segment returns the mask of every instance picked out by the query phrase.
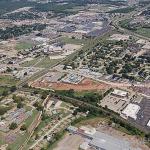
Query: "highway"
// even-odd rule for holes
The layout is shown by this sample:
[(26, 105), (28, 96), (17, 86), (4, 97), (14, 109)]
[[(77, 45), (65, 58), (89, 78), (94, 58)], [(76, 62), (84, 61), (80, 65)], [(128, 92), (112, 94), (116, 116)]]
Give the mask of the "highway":
[(137, 11), (134, 11), (121, 18), (115, 19), (112, 20), (112, 23), (115, 28), (119, 31), (123, 32), (123, 33), (135, 36), (139, 38), (140, 38), (150, 41), (150, 38), (143, 36), (132, 31), (121, 27), (119, 24), (119, 22), (127, 19), (133, 19), (134, 17), (135, 16), (146, 9), (149, 7), (150, 7), (150, 5), (146, 5), (148, 6), (142, 8)]

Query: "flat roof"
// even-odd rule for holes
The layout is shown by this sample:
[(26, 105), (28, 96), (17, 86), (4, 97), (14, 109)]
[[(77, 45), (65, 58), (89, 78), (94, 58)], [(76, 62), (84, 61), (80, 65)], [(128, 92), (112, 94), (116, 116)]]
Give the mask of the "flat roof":
[(91, 127), (91, 128), (85, 126), (81, 126), (79, 129), (83, 130), (86, 134), (91, 134), (91, 135), (95, 134), (96, 130), (96, 129)]
[(121, 90), (117, 89), (114, 89), (113, 93), (112, 91), (112, 94), (124, 97), (127, 96), (128, 92)]
[(148, 127), (150, 127), (150, 119), (147, 124)]
[(126, 108), (121, 112), (128, 117), (130, 117), (136, 120), (137, 116), (138, 111), (139, 113), (140, 108), (141, 107), (135, 104), (129, 103), (131, 104), (128, 104)]
[(92, 136), (93, 140), (91, 140), (90, 145), (103, 149), (108, 150), (130, 150), (131, 146), (130, 148), (130, 143), (124, 140), (121, 140), (113, 137), (104, 133), (98, 132), (98, 131), (93, 135)]

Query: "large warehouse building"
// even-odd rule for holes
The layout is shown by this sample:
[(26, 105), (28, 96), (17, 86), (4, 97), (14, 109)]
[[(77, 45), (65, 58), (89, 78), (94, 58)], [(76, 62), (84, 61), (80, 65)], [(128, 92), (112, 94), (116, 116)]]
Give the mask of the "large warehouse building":
[(91, 147), (97, 150), (134, 150), (131, 147), (129, 142), (127, 141), (116, 138), (113, 137), (104, 133), (102, 133), (98, 131), (97, 132), (95, 128), (91, 128), (83, 127), (83, 126), (79, 128), (78, 128), (72, 126), (68, 127), (68, 131), (74, 134), (78, 134), (88, 139), (88, 144), (87, 141), (82, 144), (81, 144), (80, 148), (85, 149), (83, 150), (88, 150), (89, 147)]

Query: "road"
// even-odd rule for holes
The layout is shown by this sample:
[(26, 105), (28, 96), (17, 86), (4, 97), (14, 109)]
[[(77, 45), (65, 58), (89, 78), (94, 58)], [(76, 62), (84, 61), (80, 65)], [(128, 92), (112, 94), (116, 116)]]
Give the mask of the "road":
[(55, 64), (49, 67), (50, 68), (45, 68), (42, 70), (34, 74), (30, 77), (23, 80), (16, 85), (18, 89), (22, 87), (28, 83), (30, 81), (40, 77), (49, 72), (50, 69), (56, 66), (64, 60), (60, 60), (62, 61), (59, 61)]
[[(98, 79), (93, 76), (89, 75), (86, 75), (77, 70), (72, 70), (71, 73), (77, 74), (86, 77), (84, 78), (89, 78), (97, 81), (100, 82), (110, 85), (116, 87), (128, 87), (132, 86), (132, 83), (124, 83), (114, 82), (102, 79)], [(134, 84), (134, 86), (140, 87), (144, 87), (147, 86), (145, 87), (150, 87), (150, 83), (144, 84), (146, 83), (140, 84), (142, 83), (138, 84)], [(60, 68), (55, 68), (57, 71), (65, 73), (70, 73), (70, 71), (71, 70), (64, 70)]]
[(65, 121), (69, 118), (72, 117), (72, 114), (70, 114), (61, 120), (56, 124), (47, 132), (36, 141), (30, 148), (30, 149), (34, 148), (37, 144), (43, 140), (45, 136), (49, 136), (47, 135), (51, 134), (52, 130), (53, 131)]
[(146, 6), (138, 10), (139, 11), (137, 12), (138, 11), (134, 11), (130, 13), (124, 17), (116, 19), (114, 19), (113, 18), (112, 23), (115, 28), (118, 28), (116, 29), (127, 34), (129, 34), (137, 37), (140, 38), (150, 41), (150, 38), (146, 37), (131, 31), (131, 30), (126, 29), (121, 27), (120, 25), (119, 27), (119, 22), (123, 20), (130, 19), (130, 18), (133, 19), (135, 15), (139, 14), (138, 12), (140, 12), (141, 12), (149, 7), (150, 7), (150, 4)]

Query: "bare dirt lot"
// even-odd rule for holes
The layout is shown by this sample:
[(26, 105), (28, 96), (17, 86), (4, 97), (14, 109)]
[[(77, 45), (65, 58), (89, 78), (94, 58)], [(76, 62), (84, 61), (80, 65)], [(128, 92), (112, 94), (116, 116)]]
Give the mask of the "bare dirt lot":
[(104, 83), (102, 83), (96, 82), (90, 79), (87, 78), (85, 79), (78, 84), (71, 84), (59, 82), (60, 83), (42, 83), (37, 81), (33, 83), (32, 84), (33, 87), (47, 88), (51, 88), (55, 90), (65, 90), (74, 89), (75, 91), (79, 91), (94, 90), (106, 90), (110, 88), (110, 85), (108, 85)]
[(78, 135), (72, 135), (66, 134), (64, 138), (63, 137), (63, 141), (62, 139), (57, 145), (55, 149), (54, 147), (54, 150), (78, 150), (79, 147), (84, 141), (83, 137), (82, 137)]

